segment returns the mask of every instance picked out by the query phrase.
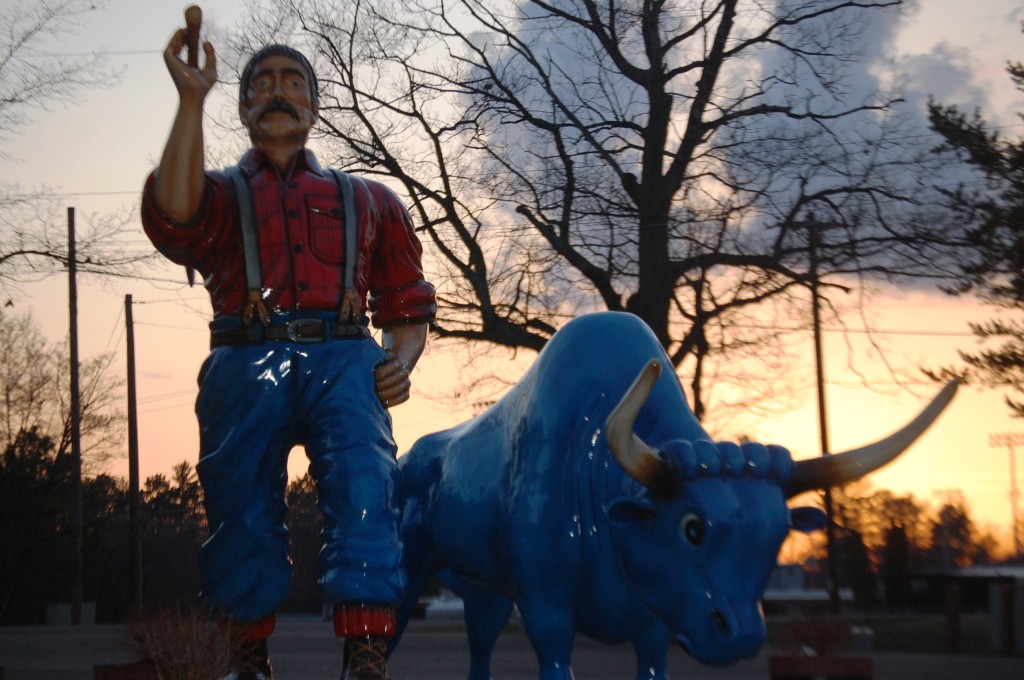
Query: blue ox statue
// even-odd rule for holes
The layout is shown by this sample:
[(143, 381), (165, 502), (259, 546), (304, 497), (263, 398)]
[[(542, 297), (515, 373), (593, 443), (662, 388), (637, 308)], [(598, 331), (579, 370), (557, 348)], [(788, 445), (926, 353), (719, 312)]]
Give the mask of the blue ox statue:
[(853, 452), (794, 463), (786, 448), (756, 444), (713, 443), (689, 409), (675, 373), (659, 369), (671, 364), (651, 331), (639, 318), (623, 313), (597, 313), (575, 319), (554, 335), (527, 373), (508, 394), (486, 412), (458, 427), (421, 438), (401, 461), (404, 477), (403, 533), (410, 580), (410, 598), (400, 618), (402, 626), (427, 580), (444, 569), (454, 576), (464, 600), (471, 655), (470, 680), (488, 680), (491, 651), (515, 604), (538, 659), (541, 680), (568, 680), (575, 631), (607, 643), (633, 642), (639, 680), (666, 679), (667, 642), (673, 637), (698, 661), (719, 666), (756, 653), (766, 636), (760, 600), (782, 542), (791, 528), (804, 531), (823, 527), (824, 514), (814, 508), (788, 508), (785, 500), (799, 493), (856, 479), (894, 458), (937, 417), (956, 389), (953, 383), (908, 427), (881, 443)]

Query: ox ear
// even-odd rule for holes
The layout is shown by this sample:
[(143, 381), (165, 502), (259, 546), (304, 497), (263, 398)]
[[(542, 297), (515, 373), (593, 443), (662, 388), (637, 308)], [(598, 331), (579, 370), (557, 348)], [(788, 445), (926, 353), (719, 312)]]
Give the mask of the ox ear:
[(822, 510), (812, 507), (798, 507), (790, 509), (790, 527), (805, 534), (825, 528), (827, 521), (826, 515)]
[(627, 529), (640, 524), (646, 524), (654, 521), (655, 513), (653, 505), (648, 501), (626, 497), (618, 499), (610, 503), (607, 509), (607, 513), (610, 523), (614, 526), (621, 529)]

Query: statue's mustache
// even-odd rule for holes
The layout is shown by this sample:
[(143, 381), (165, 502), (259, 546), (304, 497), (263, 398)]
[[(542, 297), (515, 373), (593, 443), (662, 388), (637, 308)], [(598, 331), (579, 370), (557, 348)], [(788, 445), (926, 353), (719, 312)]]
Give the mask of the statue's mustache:
[(283, 112), (288, 114), (297, 120), (299, 120), (299, 114), (297, 109), (287, 101), (280, 99), (274, 99), (260, 112), (260, 119), (269, 114), (275, 112)]

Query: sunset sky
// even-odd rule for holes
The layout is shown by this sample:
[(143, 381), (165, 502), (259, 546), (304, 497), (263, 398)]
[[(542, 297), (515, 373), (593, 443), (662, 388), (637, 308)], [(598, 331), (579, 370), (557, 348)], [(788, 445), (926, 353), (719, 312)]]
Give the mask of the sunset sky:
[[(124, 76), (113, 88), (87, 93), (76, 106), (52, 105), (3, 148), (9, 157), (0, 163), (0, 180), (19, 185), (22, 192), (46, 190), (77, 210), (80, 220), (118, 210), (136, 213), (140, 185), (159, 157), (175, 108), (176, 96), (160, 54), (187, 4), (160, 0), (115, 0), (89, 19), (85, 29), (48, 49), (55, 53), (76, 54), (104, 48)], [(195, 395), (195, 375), (207, 351), (207, 296), (201, 288), (188, 289), (182, 270), (167, 266), (148, 280), (80, 280), (79, 302), (82, 359), (111, 351), (119, 354), (113, 369), (124, 373), (123, 299), (130, 292), (137, 303), (135, 310), (142, 474), (166, 473), (181, 460), (195, 461), (198, 442), (192, 406)], [(972, 301), (918, 290), (889, 292), (872, 307), (871, 318), (888, 363), (907, 377), (908, 386), (897, 386), (864, 335), (826, 335), (828, 394), (832, 450), (841, 451), (884, 436), (914, 416), (939, 387), (923, 383), (917, 367), (955, 364), (957, 350), (977, 347), (965, 323), (991, 318), (995, 312)], [(944, 102), (981, 108), (984, 115), (1011, 136), (1024, 136), (1024, 127), (1014, 113), (1024, 109), (1005, 72), (1006, 60), (1024, 60), (1023, 7), (1019, 0), (922, 0), (912, 4), (892, 35), (891, 58), (900, 62), (920, 106), (931, 93)], [(999, 393), (964, 387), (940, 422), (898, 462), (871, 478), (873, 483), (935, 504), (944, 490), (962, 489), (976, 520), (1005, 539), (1010, 517), (1008, 451), (988, 445), (990, 433), (1024, 432), (1024, 423), (1011, 419)], [(399, 449), (405, 450), (421, 435), (468, 419), (471, 409), (434, 399), (459, 367), (454, 358), (429, 349), (416, 372), (413, 401), (393, 411)], [(797, 409), (742, 423), (743, 430), (715, 432), (726, 439), (747, 433), (762, 441), (787, 445), (798, 459), (819, 453), (811, 358), (808, 362), (783, 389), (792, 391)], [(30, 311), (50, 339), (57, 341), (67, 333), (67, 283), (64, 277), (50, 277), (4, 293), (14, 301), (13, 314)], [(216, 0), (202, 4), (208, 27), (226, 29), (233, 24), (243, 0)], [(119, 459), (109, 466), (112, 473), (127, 474), (127, 462)], [(302, 472), (304, 462), (295, 456), (290, 467), (294, 475)], [(234, 97), (233, 87), (219, 87), (217, 97)], [(4, 8), (25, 0), (0, 0)], [(140, 227), (136, 248), (145, 243)], [(1018, 482), (1024, 487), (1024, 462)]]

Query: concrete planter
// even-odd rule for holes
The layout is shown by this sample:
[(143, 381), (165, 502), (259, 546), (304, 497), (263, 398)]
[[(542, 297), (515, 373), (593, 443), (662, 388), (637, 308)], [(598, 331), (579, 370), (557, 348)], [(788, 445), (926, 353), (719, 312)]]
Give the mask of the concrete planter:
[(772, 680), (871, 680), (873, 676), (873, 664), (871, 657), (838, 655), (822, 656), (813, 656), (793, 654), (769, 654), (769, 675)]
[(103, 665), (94, 666), (93, 680), (158, 680), (159, 676), (153, 663), (149, 661), (140, 661), (135, 663)]

